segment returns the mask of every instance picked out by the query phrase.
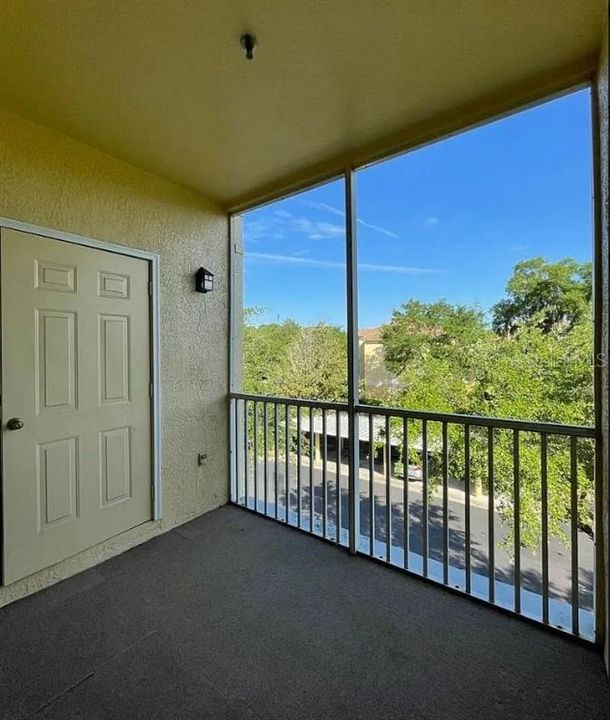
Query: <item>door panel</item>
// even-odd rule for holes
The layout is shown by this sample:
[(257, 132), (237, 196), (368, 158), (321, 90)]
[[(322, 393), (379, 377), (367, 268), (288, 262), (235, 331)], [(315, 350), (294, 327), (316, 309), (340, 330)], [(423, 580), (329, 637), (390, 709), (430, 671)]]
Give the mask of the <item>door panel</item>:
[(72, 266), (49, 261), (35, 259), (36, 277), (36, 285), (37, 289), (55, 290), (61, 292), (68, 292), (72, 293), (76, 292), (76, 268)]
[(61, 522), (67, 522), (76, 518), (77, 514), (78, 471), (77, 458), (77, 446), (78, 438), (74, 437), (66, 439), (37, 445), (38, 453), (37, 471), (39, 490), (38, 496), (39, 504), (40, 530), (46, 530)]
[(100, 396), (103, 403), (129, 402), (129, 351), (130, 341), (129, 316), (105, 315), (100, 315), (100, 340), (99, 344), (100, 350), (99, 366), (100, 372)]
[(76, 409), (76, 390), (77, 386), (76, 369), (77, 348), (75, 331), (76, 323), (76, 314), (72, 312), (59, 312), (43, 309), (35, 309), (35, 346), (37, 347), (35, 373), (35, 385), (38, 390), (37, 406), (38, 412), (47, 412), (59, 409)]
[(129, 276), (113, 273), (106, 271), (101, 271), (98, 273), (99, 283), (99, 290), (98, 294), (102, 297), (129, 299)]
[[(13, 230), (0, 230), (2, 273), (2, 329), (3, 429), (4, 583), (13, 582), (152, 518), (152, 494), (150, 369), (149, 262)], [(23, 429), (9, 431), (7, 421), (14, 416), (23, 420)]]
[(101, 476), (102, 506), (129, 499), (131, 495), (131, 454), (130, 431), (129, 427), (115, 429), (100, 432)]

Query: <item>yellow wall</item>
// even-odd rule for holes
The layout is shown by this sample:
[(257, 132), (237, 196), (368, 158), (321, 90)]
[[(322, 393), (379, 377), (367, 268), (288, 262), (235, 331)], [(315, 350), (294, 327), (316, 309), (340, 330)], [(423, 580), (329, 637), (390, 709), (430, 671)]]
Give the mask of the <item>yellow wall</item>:
[[(227, 421), (226, 417), (228, 310), (228, 229), (226, 216), (219, 207), (194, 193), (9, 112), (0, 110), (0, 216), (160, 253), (161, 329), (162, 440), (164, 490), (162, 521), (138, 528), (0, 591), (0, 606), (85, 568), (227, 501)], [(202, 264), (216, 273), (216, 290), (204, 296), (192, 291), (193, 273)], [(206, 466), (197, 467), (196, 453), (204, 449), (210, 457)]]
[(393, 374), (388, 371), (385, 364), (385, 356), (382, 342), (374, 342), (368, 341), (361, 343), (361, 378), (367, 391), (372, 391), (376, 390), (386, 391), (392, 387), (396, 379)]

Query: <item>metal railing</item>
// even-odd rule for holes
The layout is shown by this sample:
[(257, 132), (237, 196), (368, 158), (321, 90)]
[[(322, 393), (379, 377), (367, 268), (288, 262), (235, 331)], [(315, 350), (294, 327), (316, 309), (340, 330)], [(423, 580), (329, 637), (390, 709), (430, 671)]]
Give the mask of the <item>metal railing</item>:
[[(231, 498), (233, 503), (348, 548), (367, 556), (434, 581), (523, 616), (589, 640), (595, 639), (595, 574), (593, 481), (597, 434), (595, 428), (356, 405), (356, 422), (351, 426), (347, 404), (249, 395), (235, 392), (231, 397)], [(349, 478), (349, 459), (353, 441), (357, 443), (358, 473)], [(357, 494), (356, 529), (350, 527), (350, 492)]]

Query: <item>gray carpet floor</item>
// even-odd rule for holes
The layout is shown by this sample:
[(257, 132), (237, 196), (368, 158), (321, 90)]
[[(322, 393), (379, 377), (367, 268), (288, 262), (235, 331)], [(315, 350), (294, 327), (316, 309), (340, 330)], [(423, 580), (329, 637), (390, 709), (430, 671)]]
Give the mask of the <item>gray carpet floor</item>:
[(600, 657), (591, 649), (384, 567), (237, 508), (224, 507), (88, 571), (0, 611), (0, 718), (106, 719), (317, 719), (528, 719), (589, 720), (608, 719), (608, 687)]

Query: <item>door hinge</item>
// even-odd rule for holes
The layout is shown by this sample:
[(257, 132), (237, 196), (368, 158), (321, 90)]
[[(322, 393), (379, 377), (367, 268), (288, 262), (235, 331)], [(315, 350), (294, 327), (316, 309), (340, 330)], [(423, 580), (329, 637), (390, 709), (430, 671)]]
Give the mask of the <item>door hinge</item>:
[(148, 284), (148, 292), (150, 297), (152, 297), (153, 293), (153, 285), (152, 281), (149, 281)]
[(149, 396), (152, 398), (154, 395), (154, 385), (155, 384), (151, 383), (149, 385)]

